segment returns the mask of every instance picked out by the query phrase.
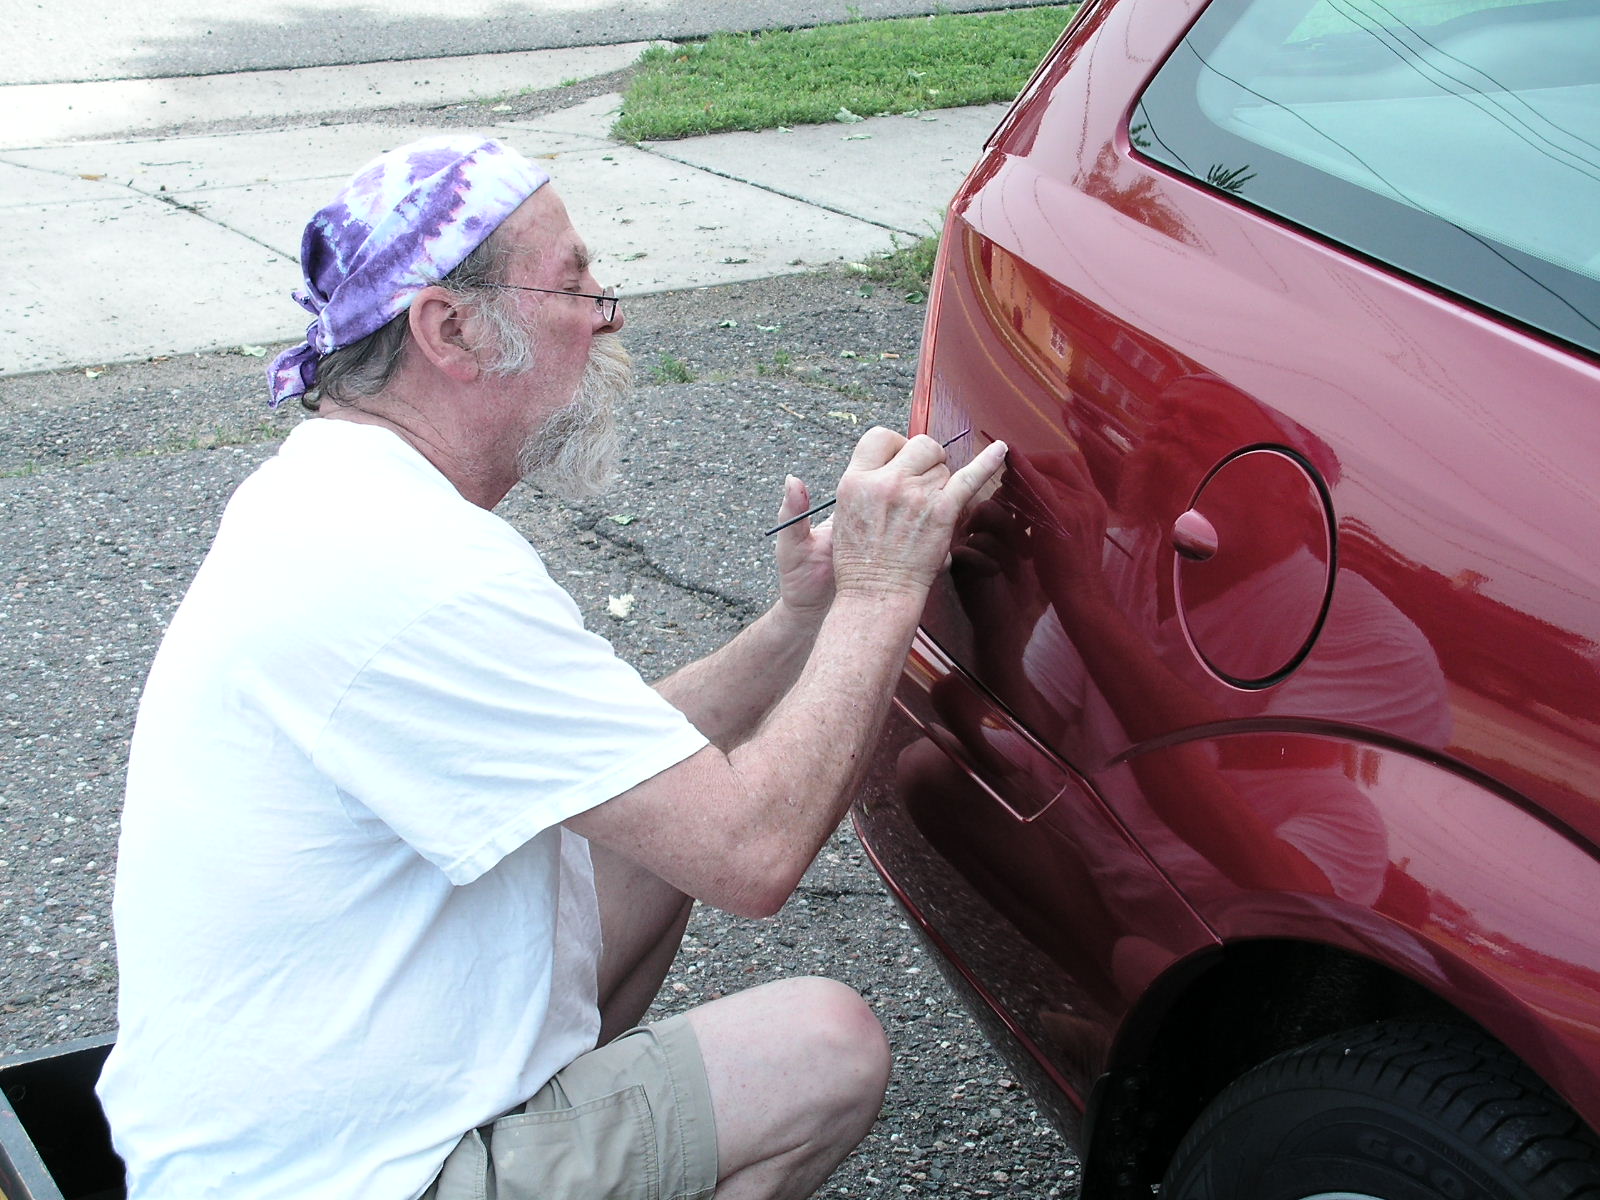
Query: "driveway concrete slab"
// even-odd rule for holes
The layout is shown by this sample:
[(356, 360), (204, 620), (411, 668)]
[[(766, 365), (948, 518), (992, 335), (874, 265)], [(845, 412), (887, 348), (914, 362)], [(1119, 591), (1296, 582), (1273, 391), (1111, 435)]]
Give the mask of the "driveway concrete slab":
[(188, 123), (279, 118), (301, 121), (309, 114), (380, 109), (404, 105), (458, 103), (559, 87), (569, 80), (586, 79), (618, 71), (634, 63), (649, 41), (616, 45), (333, 67), (320, 67), (179, 78), (0, 87), (0, 149), (54, 145), (76, 140), (134, 135)]
[(596, 137), (609, 143), (609, 131), (622, 111), (623, 97), (617, 93), (605, 93), (573, 106), (540, 116), (510, 121), (510, 125), (547, 135), (551, 134)]
[[(52, 276), (56, 285), (46, 293), (19, 295), (0, 307), (0, 375), (298, 338), (307, 319), (287, 295), (299, 281), (296, 259), (303, 222), (329, 196), (338, 179), (303, 178), (280, 182), (171, 190), (166, 201), (124, 189), (116, 199), (0, 209), (0, 237), (15, 248), (15, 269), (21, 278)], [(644, 293), (770, 277), (888, 250), (892, 244), (885, 229), (627, 146), (603, 146), (551, 155), (551, 173), (594, 250), (603, 276), (625, 293)], [(526, 129), (493, 130), (531, 152)], [(363, 151), (338, 160), (339, 180), (366, 157)], [(202, 169), (173, 179), (233, 178)], [(164, 170), (196, 171), (189, 160)], [(335, 135), (351, 150), (352, 132)], [(383, 130), (364, 131), (388, 144)]]
[(985, 140), (1009, 107), (999, 104), (903, 116), (872, 117), (857, 123), (798, 126), (782, 132), (731, 133), (645, 145), (654, 153), (822, 207), (919, 237), (939, 229), (944, 207), (976, 159)]
[[(141, 193), (171, 196), (219, 225), (297, 259), (304, 225), (312, 214), (326, 204), (354, 170), (373, 157), (418, 136), (415, 127), (351, 125), (313, 131), (269, 132), (142, 143), (141, 155), (121, 161)], [(485, 125), (481, 132), (500, 139), (542, 162), (554, 175), (561, 171), (561, 162), (575, 154), (613, 151), (618, 147), (602, 139), (553, 134), (532, 139), (525, 129)], [(25, 152), (29, 161), (73, 153), (78, 147)], [(287, 162), (290, 170), (276, 169)], [(116, 150), (123, 144), (107, 143)]]
[[(324, 127), (85, 143), (67, 146), (5, 152), (0, 163), (47, 172), (62, 179), (99, 181), (108, 186), (127, 186), (143, 192), (186, 196), (213, 190), (306, 180), (330, 181), (329, 193), (372, 157), (430, 132), (414, 126), (362, 122)], [(538, 157), (613, 145), (602, 137), (542, 131), (535, 135), (520, 127), (497, 125), (487, 118), (478, 128), (485, 133), (496, 132), (529, 156)], [(5, 176), (0, 173), (0, 204), (8, 194)], [(18, 176), (17, 187), (23, 189), (28, 181)], [(62, 198), (84, 198), (76, 193)]]
[[(304, 227), (311, 215), (331, 200), (342, 179), (338, 180), (324, 179), (300, 179), (280, 183), (272, 182), (241, 187), (206, 190), (183, 197), (183, 202), (199, 215), (231, 234), (260, 244), (280, 254), (290, 266), (279, 291), (280, 297), (300, 282), (298, 260)], [(291, 311), (298, 315), (302, 310), (293, 305)], [(306, 319), (300, 318), (299, 324), (302, 328)]]
[(106, 184), (126, 186), (147, 193), (189, 194), (209, 189), (248, 186), (267, 181), (284, 182), (305, 179), (343, 181), (358, 167), (379, 153), (419, 136), (416, 127), (362, 123), (303, 129), (84, 143), (60, 147), (4, 152), (5, 162), (66, 176), (101, 176)]
[(15, 279), (51, 282), (49, 287), (16, 288), (0, 307), (0, 375), (123, 360), (268, 341), (290, 322), (275, 301), (298, 277), (292, 260), (229, 232), (199, 216), (154, 199), (130, 196), (120, 200), (0, 210), (0, 243), (8, 246), (8, 268)]
[[(0, 375), (233, 347), (288, 342), (300, 337), (307, 319), (287, 295), (298, 282), (297, 254), (304, 223), (349, 174), (374, 155), (426, 132), (379, 118), (332, 125), (132, 138), (0, 151), (0, 234), (12, 248), (17, 277), (50, 277), (49, 293), (19, 289), (0, 297)], [(624, 292), (638, 294), (768, 278), (891, 250), (894, 237), (927, 233), (1003, 110), (1001, 105), (754, 134), (730, 134), (636, 147), (607, 137), (622, 100), (609, 93), (543, 116), (494, 121), (492, 105), (479, 127), (546, 163), (596, 257), (601, 277)], [(394, 68), (431, 79), (438, 64), (399, 64)], [(146, 81), (157, 87), (204, 81)]]
[(551, 165), (554, 182), (597, 259), (597, 272), (623, 292), (650, 292), (761, 278), (810, 269), (842, 259), (853, 259), (891, 248), (889, 237), (881, 227), (824, 210), (624, 145), (562, 156)]
[(0, 208), (30, 207), (107, 199), (107, 193), (100, 181), (83, 178), (77, 172), (61, 172), (35, 169), (0, 160)]

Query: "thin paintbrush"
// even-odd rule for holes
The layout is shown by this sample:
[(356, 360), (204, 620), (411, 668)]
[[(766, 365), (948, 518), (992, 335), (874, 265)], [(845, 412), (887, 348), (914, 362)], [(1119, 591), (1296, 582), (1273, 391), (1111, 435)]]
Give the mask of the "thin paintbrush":
[[(813, 516), (827, 509), (836, 503), (836, 496), (800, 514), (785, 520), (772, 528), (766, 531), (764, 536), (770, 536), (789, 526)], [(944, 449), (971, 432), (970, 426), (941, 444)]]

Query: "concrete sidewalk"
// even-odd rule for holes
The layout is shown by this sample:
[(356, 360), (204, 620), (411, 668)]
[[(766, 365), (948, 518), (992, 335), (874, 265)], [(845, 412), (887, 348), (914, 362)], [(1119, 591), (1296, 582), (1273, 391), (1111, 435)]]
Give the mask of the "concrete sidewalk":
[[(475, 127), (545, 161), (597, 260), (597, 274), (625, 294), (673, 290), (805, 271), (890, 250), (896, 240), (928, 234), (1006, 106), (996, 105), (751, 134), (738, 133), (632, 146), (609, 139), (621, 97), (609, 93), (542, 116), (522, 118), (494, 98), (604, 77), (634, 63), (644, 44), (182, 79), (0, 87), (0, 240), (9, 247), (8, 286), (0, 297), (0, 376), (241, 347), (268, 347), (300, 338), (307, 318), (287, 294), (299, 282), (298, 245), (304, 222), (357, 166), (386, 149), (432, 131), (409, 106), (482, 105)], [(205, 133), (220, 121), (249, 128)]]

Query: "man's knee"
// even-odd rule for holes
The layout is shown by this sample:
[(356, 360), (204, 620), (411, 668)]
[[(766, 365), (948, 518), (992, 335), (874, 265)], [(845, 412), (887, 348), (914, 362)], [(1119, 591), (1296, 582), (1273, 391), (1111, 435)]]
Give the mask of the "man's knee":
[(789, 980), (772, 986), (791, 989), (790, 1007), (796, 1054), (831, 1081), (841, 1107), (859, 1108), (874, 1118), (886, 1092), (892, 1057), (885, 1032), (869, 1005), (851, 987), (830, 979), (813, 977)]
[[(746, 1172), (774, 1172), (814, 1188), (872, 1128), (883, 1100), (891, 1059), (885, 1034), (866, 1002), (849, 987), (825, 978), (799, 978), (765, 984), (710, 1002), (686, 1014), (698, 1040), (714, 1107), (722, 1179)], [(771, 1194), (809, 1194), (790, 1189)]]

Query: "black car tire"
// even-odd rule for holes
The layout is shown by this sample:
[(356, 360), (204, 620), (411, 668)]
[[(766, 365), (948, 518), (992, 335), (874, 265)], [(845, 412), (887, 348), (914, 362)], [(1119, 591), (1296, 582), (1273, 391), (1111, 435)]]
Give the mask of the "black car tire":
[(1164, 1200), (1563, 1200), (1600, 1197), (1600, 1141), (1534, 1074), (1499, 1043), (1468, 1027), (1405, 1022), (1373, 1025), (1334, 1035), (1277, 1056), (1242, 1076), (1218, 1095), (1185, 1136), (1169, 1167), (1161, 1194)]

